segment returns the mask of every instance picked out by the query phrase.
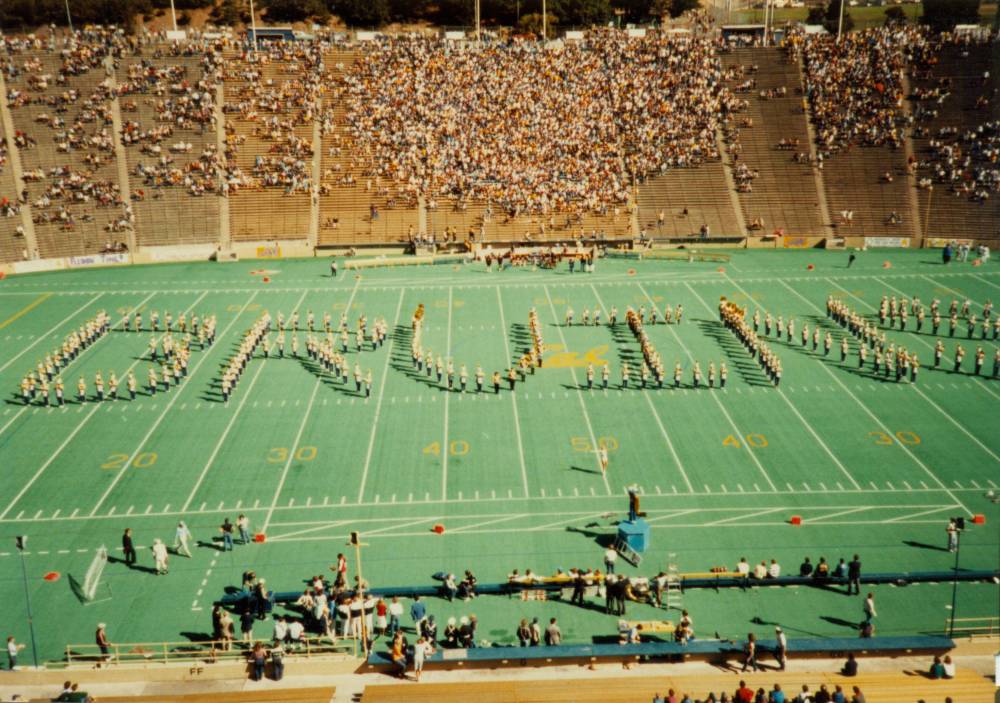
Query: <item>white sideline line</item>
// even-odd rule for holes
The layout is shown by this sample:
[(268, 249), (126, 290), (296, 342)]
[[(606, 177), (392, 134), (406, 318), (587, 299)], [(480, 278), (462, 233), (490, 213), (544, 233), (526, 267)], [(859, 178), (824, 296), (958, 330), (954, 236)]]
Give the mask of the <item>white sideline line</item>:
[(469, 529), (485, 527), (485, 526), (522, 518), (528, 517), (528, 514), (515, 514), (497, 518), (480, 523), (475, 523), (448, 530), (448, 534), (452, 534), (469, 530)]
[[(525, 496), (529, 495), (529, 490), (519, 416), (517, 406), (516, 393), (511, 393), (515, 430), (518, 448), (523, 490)], [(514, 364), (510, 351), (508, 337), (508, 333), (500, 290), (500, 286), (496, 285), (497, 300), (500, 313), (501, 331), (504, 342), (506, 358), (508, 364)]]
[[(694, 491), (693, 486), (681, 460), (677, 453), (670, 437), (648, 393), (643, 393), (643, 395), (660, 431), (661, 435), (665, 441), (676, 466), (682, 477), (689, 491)], [(608, 309), (594, 285), (590, 286), (603, 310), (606, 320), (608, 316)], [(654, 307), (656, 307), (656, 303), (648, 296), (640, 284), (640, 289)]]
[[(819, 436), (798, 410), (780, 387), (776, 388), (778, 396), (782, 398), (802, 424), (813, 437), (843, 474), (853, 485), (856, 489), (860, 489), (860, 485), (823, 440)], [(718, 311), (713, 311), (707, 303), (689, 284), (685, 284), (689, 289), (708, 311), (711, 316)]]
[[(865, 412), (879, 427), (882, 431), (891, 436), (891, 432), (881, 419), (872, 412), (823, 362), (818, 363), (835, 381)], [(925, 464), (902, 443), (895, 443), (899, 448), (910, 457), (912, 461), (920, 467), (960, 506), (970, 514), (972, 514), (966, 507), (954, 494), (933, 472), (929, 467)], [(799, 293), (793, 288), (783, 281), (779, 282), (787, 289), (819, 312), (823, 312), (820, 308)]]
[[(572, 376), (574, 385), (577, 389), (577, 395), (587, 427), (592, 447), (596, 448), (598, 445), (591, 421), (577, 379), (575, 370), (571, 365), (569, 368)], [(565, 337), (549, 291), (548, 286), (543, 284), (543, 288), (552, 314), (553, 323), (559, 334), (564, 350), (568, 349)], [(594, 459), (598, 469), (601, 473), (604, 484), (608, 495), (613, 493), (605, 473), (601, 468), (600, 461), (596, 451), (594, 453)]]
[[(313, 407), (317, 393), (322, 384), (322, 376), (316, 378), (314, 388), (304, 414), (281, 475), (270, 506), (261, 529), (261, 533), (266, 533), (277, 504), (291, 465), (293, 461)], [(357, 278), (344, 310), (349, 313), (360, 284), (361, 278)]]
[[(132, 463), (142, 450), (152, 435), (186, 388), (191, 385), (194, 376), (204, 363), (208, 360), (211, 350), (206, 350), (192, 369), (186, 383), (176, 390), (164, 409), (142, 439), (136, 449), (129, 457), (95, 505), (90, 514), (92, 518), (130, 467)], [(240, 310), (218, 336), (219, 340), (224, 337), (256, 296), (256, 293), (251, 296)], [(186, 312), (190, 312), (207, 295), (207, 291), (201, 295), (187, 308)]]
[[(747, 442), (740, 442), (743, 448), (756, 466), (765, 480), (772, 490), (777, 491), (778, 489), (752, 450)], [(710, 392), (709, 394), (713, 399), (725, 417), (734, 433), (740, 437), (744, 436), (728, 412), (716, 393)], [(694, 363), (694, 358), (690, 351), (683, 342), (672, 325), (667, 326), (679, 345), (688, 357), (690, 362)], [(652, 302), (652, 298), (641, 284), (636, 284), (645, 297)]]
[[(39, 335), (34, 342), (26, 347), (0, 367), (0, 374), (4, 371), (22, 356), (38, 344), (47, 339), (70, 320), (80, 314), (86, 308), (92, 305), (105, 294), (100, 293), (45, 332)], [(152, 293), (146, 300), (153, 295)]]
[(358, 503), (363, 500), (368, 475), (371, 462), (384, 394), (387, 383), (389, 365), (396, 342), (396, 331), (399, 323), (405, 291), (401, 290), (392, 330), (392, 336), (385, 360), (382, 376), (379, 380), (379, 390), (371, 432), (358, 494)]

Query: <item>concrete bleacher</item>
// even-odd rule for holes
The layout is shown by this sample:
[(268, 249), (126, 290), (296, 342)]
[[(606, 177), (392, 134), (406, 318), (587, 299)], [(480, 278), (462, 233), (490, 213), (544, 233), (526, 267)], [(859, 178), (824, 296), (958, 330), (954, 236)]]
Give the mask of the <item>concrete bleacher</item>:
[[(727, 188), (721, 160), (712, 160), (696, 167), (674, 169), (639, 182), (638, 193), (640, 228), (645, 228), (652, 238), (665, 238), (698, 237), (702, 225), (708, 224), (711, 236), (738, 236), (743, 234), (733, 206), (732, 198)], [(658, 225), (658, 217), (661, 210), (664, 214), (663, 226)]]
[[(409, 232), (420, 233), (419, 211), (415, 204), (394, 193), (387, 196), (379, 191), (392, 185), (366, 171), (352, 141), (346, 118), (346, 109), (340, 99), (340, 90), (331, 90), (325, 97), (325, 108), (332, 116), (333, 128), (323, 135), (321, 168), (322, 180), (326, 193), (319, 197), (320, 227), (318, 240), (320, 245), (390, 243), (406, 241)], [(327, 54), (325, 58), (334, 85), (338, 85), (360, 54), (357, 48), (341, 48)], [(373, 219), (371, 205), (376, 205), (379, 214)], [(348, 175), (353, 177), (353, 183), (343, 183), (342, 179)], [(458, 229), (463, 236), (466, 230)]]
[[(126, 146), (127, 162), (133, 194), (142, 190), (142, 199), (133, 197), (132, 204), (136, 219), (136, 237), (139, 245), (182, 245), (214, 242), (219, 239), (220, 219), (220, 195), (210, 192), (194, 197), (183, 185), (166, 182), (146, 183), (135, 170), (138, 164), (151, 165), (163, 155), (172, 159), (172, 167), (186, 173), (206, 149), (216, 145), (215, 128), (211, 125), (184, 130), (175, 121), (173, 135), (159, 143), (161, 154), (143, 153), (141, 144)], [(168, 91), (158, 95), (152, 85), (142, 92), (130, 93), (120, 99), (123, 120), (139, 122), (141, 131), (167, 124), (159, 118), (156, 108), (157, 101), (176, 95), (169, 90), (168, 80), (160, 88)], [(204, 76), (200, 58), (196, 56), (154, 57), (124, 57), (117, 72), (120, 83), (128, 76), (131, 67), (140, 67), (144, 60), (159, 68), (177, 66), (186, 69), (185, 79), (192, 85)], [(179, 142), (189, 143), (192, 147), (189, 153), (172, 152), (170, 146)]]
[(790, 700), (806, 684), (813, 693), (824, 683), (832, 693), (837, 684), (850, 696), (853, 686), (858, 686), (871, 703), (914, 703), (918, 700), (941, 701), (948, 695), (957, 703), (984, 703), (993, 699), (994, 693), (990, 681), (972, 671), (960, 669), (954, 679), (933, 681), (913, 672), (879, 672), (848, 678), (834, 673), (784, 672), (767, 671), (736, 676), (732, 673), (709, 673), (698, 675), (640, 676), (624, 676), (612, 678), (528, 679), (451, 683), (392, 684), (368, 685), (361, 698), (362, 703), (465, 703), (469, 701), (484, 703), (631, 703), (651, 700), (656, 692), (665, 696), (670, 688), (679, 694), (688, 693), (695, 698), (704, 698), (710, 692), (732, 694), (741, 679), (752, 689), (770, 691), (778, 682)]
[[(310, 228), (310, 194), (305, 192), (285, 193), (284, 187), (244, 187), (229, 195), (231, 240), (238, 241), (307, 239)], [(253, 169), (255, 158), (259, 155), (267, 155), (274, 143), (254, 133), (254, 128), (274, 114), (260, 109), (257, 121), (243, 119), (241, 115), (230, 112), (226, 114), (227, 139), (244, 139), (243, 143), (235, 146), (230, 157), (242, 171), (249, 175)], [(227, 104), (238, 102), (242, 96), (261, 84), (271, 81), (277, 86), (295, 77), (295, 63), (287, 61), (273, 61), (254, 66), (261, 70), (260, 80), (255, 83), (228, 75), (225, 81), (225, 99)], [(312, 141), (312, 123), (294, 126), (292, 130), (297, 137)], [(238, 54), (231, 52), (225, 56), (227, 63), (235, 65), (240, 59)], [(293, 113), (289, 111), (278, 115), (281, 120), (292, 119)]]
[[(917, 70), (911, 81), (912, 89), (932, 89), (939, 86), (951, 93), (943, 100), (911, 101), (911, 108), (915, 110), (919, 107), (937, 112), (935, 116), (917, 120), (917, 125), (928, 130), (928, 136), (913, 136), (915, 155), (919, 162), (930, 161), (932, 153), (928, 145), (942, 127), (957, 127), (961, 131), (972, 129), (985, 122), (997, 119), (1000, 82), (1000, 76), (995, 69), (996, 54), (981, 46), (945, 45), (936, 56), (938, 62), (927, 70)], [(1000, 197), (995, 193), (986, 202), (975, 202), (968, 195), (956, 193), (951, 184), (935, 182), (932, 191), (918, 188), (919, 211), (926, 220), (923, 224), (928, 237), (985, 239), (1000, 240)], [(980, 96), (993, 96), (989, 105), (976, 107)], [(919, 168), (918, 177), (931, 176), (930, 168)], [(984, 82), (983, 77), (989, 70), (990, 82)]]
[[(117, 167), (113, 148), (97, 148), (88, 146), (62, 151), (58, 147), (60, 136), (80, 120), (80, 131), (88, 137), (105, 130), (108, 135), (114, 134), (110, 117), (105, 118), (102, 113), (110, 107), (110, 96), (104, 95), (95, 100), (96, 110), (85, 105), (99, 90), (107, 75), (99, 56), (92, 57), (89, 71), (75, 75), (67, 75), (64, 82), (59, 81), (62, 62), (58, 54), (45, 51), (34, 51), (16, 54), (13, 59), (21, 68), (26, 60), (36, 60), (41, 66), (40, 70), (20, 72), (19, 77), (7, 79), (8, 91), (24, 91), (32, 100), (31, 104), (11, 105), (10, 109), (16, 129), (35, 139), (38, 145), (34, 148), (20, 150), (21, 163), (25, 173), (40, 169), (45, 172), (45, 179), (26, 182), (30, 202), (36, 201), (54, 180), (49, 174), (51, 168), (68, 166), (91, 181), (109, 182), (117, 189)], [(99, 253), (108, 241), (120, 241), (126, 239), (125, 233), (106, 231), (106, 225), (122, 216), (122, 206), (100, 207), (95, 201), (75, 202), (68, 198), (52, 199), (52, 205), (45, 209), (32, 207), (37, 244), (43, 258)], [(60, 205), (64, 205), (76, 221), (72, 224), (42, 221), (46, 214), (54, 214)], [(70, 90), (79, 91), (78, 99), (61, 107), (51, 103)], [(32, 76), (49, 75), (46, 86), (40, 89), (31, 88), (28, 79)], [(66, 125), (55, 128), (39, 119), (44, 116), (61, 118)], [(90, 154), (100, 159), (99, 166), (84, 160)]]
[[(820, 199), (812, 166), (808, 162), (796, 163), (796, 153), (809, 154), (809, 134), (800, 90), (801, 76), (798, 62), (791, 59), (779, 48), (762, 47), (758, 48), (737, 48), (722, 56), (725, 68), (743, 67), (745, 77), (756, 80), (756, 89), (742, 96), (749, 102), (749, 109), (730, 119), (730, 129), (737, 129), (742, 152), (735, 164), (743, 163), (759, 174), (752, 182), (752, 192), (739, 192), (739, 201), (747, 224), (758, 218), (764, 221), (759, 233), (769, 233), (780, 230), (789, 235), (821, 234), (825, 225), (819, 205)], [(785, 95), (763, 98), (760, 91), (785, 88)], [(778, 148), (781, 140), (797, 142), (798, 146), (786, 149)], [(744, 117), (752, 120), (752, 126), (739, 126)]]

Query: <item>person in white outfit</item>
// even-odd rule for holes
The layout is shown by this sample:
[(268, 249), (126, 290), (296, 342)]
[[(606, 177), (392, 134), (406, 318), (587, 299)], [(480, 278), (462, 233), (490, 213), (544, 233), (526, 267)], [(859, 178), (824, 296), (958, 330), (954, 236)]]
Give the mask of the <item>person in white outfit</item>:
[(165, 544), (157, 537), (152, 546), (152, 550), (154, 558), (156, 573), (159, 575), (168, 573), (168, 551)]
[(193, 536), (184, 521), (179, 521), (175, 535), (174, 550), (178, 555), (183, 555), (189, 558), (192, 556), (189, 547), (189, 542)]

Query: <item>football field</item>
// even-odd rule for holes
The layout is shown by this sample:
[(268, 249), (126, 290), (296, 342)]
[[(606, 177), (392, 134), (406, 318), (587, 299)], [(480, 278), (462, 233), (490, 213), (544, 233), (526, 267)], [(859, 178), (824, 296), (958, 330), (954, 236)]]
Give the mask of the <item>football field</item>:
[[(1000, 297), (998, 264), (941, 266), (936, 252), (867, 252), (848, 270), (846, 252), (738, 252), (726, 263), (600, 260), (594, 273), (516, 269), (488, 273), (482, 265), (377, 268), (330, 278), (326, 259), (183, 264), (70, 271), (0, 280), (0, 468), (0, 596), (8, 604), (10, 633), (27, 642), (22, 579), (14, 535), (29, 536), (25, 561), (43, 659), (59, 659), (66, 643), (91, 642), (96, 622), (106, 622), (116, 642), (180, 641), (208, 636), (211, 605), (251, 567), (276, 590), (295, 590), (333, 563), (351, 529), (364, 535), (364, 576), (375, 586), (423, 585), (436, 572), (474, 570), (482, 583), (502, 581), (513, 568), (545, 574), (575, 566), (595, 566), (627, 507), (626, 486), (639, 485), (652, 530), (652, 548), (634, 573), (653, 575), (671, 563), (688, 572), (776, 558), (790, 574), (806, 555), (833, 561), (860, 552), (866, 571), (949, 570), (955, 557), (943, 549), (948, 516), (983, 514), (987, 521), (963, 534), (962, 568), (1000, 568), (1000, 511), (987, 493), (1000, 489), (1000, 379), (993, 377), (994, 340), (966, 339), (964, 320), (953, 340), (943, 325), (944, 363), (934, 371), (931, 327), (887, 330), (888, 340), (918, 353), (923, 366), (916, 384), (877, 377), (858, 367), (854, 337), (845, 363), (838, 348), (845, 331), (824, 315), (828, 294), (874, 320), (881, 296), (965, 301), (981, 319), (983, 302)], [(317, 316), (386, 319), (390, 333), (384, 347), (357, 352), (352, 337), (347, 359), (374, 376), (371, 396), (333, 378), (304, 354), (306, 333), (299, 331), (300, 357), (255, 356), (228, 403), (221, 402), (220, 371), (244, 333), (263, 312)], [(741, 636), (758, 620), (784, 623), (791, 634), (844, 634), (861, 605), (829, 591), (802, 588), (684, 594), (699, 631)], [(192, 353), (188, 378), (168, 391), (127, 400), (93, 401), (95, 372), (146, 379), (151, 311), (217, 316), (218, 341)], [(798, 342), (773, 341), (785, 371), (777, 389), (717, 317), (720, 297), (835, 335), (830, 356)], [(103, 309), (117, 322), (131, 310), (143, 311), (145, 332), (109, 332), (63, 371), (68, 404), (61, 408), (21, 404), (20, 379), (71, 331)], [(489, 640), (510, 642), (519, 617), (559, 615), (567, 643), (615, 633), (615, 620), (593, 608), (481, 598), (473, 607)], [(879, 634), (941, 631), (950, 608), (950, 584), (879, 588)], [(675, 362), (684, 366), (681, 388), (636, 387), (642, 352), (624, 321), (627, 307), (684, 309), (683, 323), (645, 325), (671, 376)], [(424, 304), (423, 347), (469, 368), (467, 392), (416, 370), (410, 359), (411, 317)], [(509, 367), (530, 345), (528, 315), (536, 309), (546, 345), (543, 368), (494, 395), (490, 376)], [(172, 555), (169, 575), (155, 577), (148, 547), (157, 537), (172, 545), (176, 521), (185, 520), (199, 543), (190, 559)], [(998, 586), (960, 585), (959, 617), (998, 616)], [(217, 543), (221, 521), (244, 513), (266, 541), (222, 552)], [(74, 591), (102, 544), (112, 552), (94, 602), (80, 602)], [(727, 388), (692, 388), (693, 362), (729, 366)], [(140, 547), (139, 570), (115, 562), (123, 528), (132, 527)], [(602, 325), (564, 325), (566, 308), (602, 310)], [(470, 612), (470, 604), (433, 602), (438, 618)], [(967, 349), (961, 373), (952, 372), (955, 343)], [(976, 346), (987, 355), (981, 376), (972, 375)], [(475, 366), (486, 371), (486, 392), (475, 393)], [(86, 403), (74, 399), (81, 375), (89, 386)], [(585, 388), (588, 363), (599, 369), (594, 389)], [(628, 389), (621, 389), (621, 364), (634, 369)], [(600, 367), (609, 362), (609, 389), (600, 388)], [(597, 447), (608, 451), (608, 473), (601, 472)], [(620, 313), (616, 327), (606, 324), (612, 306)]]

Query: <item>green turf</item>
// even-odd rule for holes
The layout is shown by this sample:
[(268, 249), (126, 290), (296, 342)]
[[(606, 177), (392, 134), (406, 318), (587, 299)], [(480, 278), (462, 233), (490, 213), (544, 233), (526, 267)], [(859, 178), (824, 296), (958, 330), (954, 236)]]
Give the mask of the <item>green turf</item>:
[[(58, 659), (66, 642), (90, 642), (95, 622), (106, 621), (116, 641), (182, 640), (208, 633), (211, 602), (251, 567), (279, 590), (302, 588), (304, 578), (327, 569), (352, 528), (366, 534), (365, 575), (375, 585), (426, 584), (434, 571), (474, 569), (483, 582), (502, 580), (513, 567), (541, 572), (600, 564), (601, 549), (626, 505), (624, 486), (639, 483), (655, 531), (641, 573), (654, 573), (673, 560), (684, 572), (776, 557), (789, 572), (806, 556), (834, 559), (860, 552), (867, 570), (947, 569), (954, 558), (943, 550), (945, 520), (951, 514), (986, 513), (989, 522), (965, 534), (962, 566), (998, 569), (997, 509), (983, 495), (1000, 482), (1000, 435), (995, 431), (1000, 381), (930, 370), (932, 336), (890, 331), (890, 338), (920, 352), (924, 367), (918, 386), (883, 382), (856, 371), (853, 350), (846, 365), (795, 345), (777, 344), (786, 370), (780, 393), (765, 383), (736, 340), (716, 322), (720, 295), (825, 328), (824, 299), (834, 292), (869, 316), (882, 294), (987, 300), (1000, 288), (997, 267), (939, 266), (934, 252), (867, 252), (848, 272), (845, 253), (740, 251), (729, 264), (601, 261), (595, 274), (517, 270), (489, 274), (481, 266), (378, 269), (330, 280), (323, 260), (146, 266), (23, 276), (0, 281), (0, 386), (9, 394), (38, 355), (99, 308), (215, 312), (220, 338), (214, 348), (193, 354), (190, 378), (166, 395), (55, 410), (7, 403), (0, 410), (0, 594), (9, 605), (8, 630), (27, 642), (20, 571), (12, 536), (29, 534), (27, 565), (43, 657)], [(253, 361), (228, 406), (217, 401), (216, 374), (241, 334), (263, 310), (288, 312), (384, 316), (392, 331), (384, 349), (349, 355), (374, 372), (375, 386), (369, 400), (292, 358)], [(750, 620), (780, 621), (797, 634), (844, 634), (860, 603), (828, 591), (803, 589), (685, 594), (700, 634), (770, 630)], [(684, 324), (646, 328), (669, 368), (680, 360), (688, 386), (690, 360), (727, 362), (732, 372), (727, 390), (618, 390), (619, 366), (640, 352), (626, 327), (562, 327), (564, 311), (648, 305), (684, 305)], [(99, 602), (82, 606), (69, 589), (70, 576), (81, 580), (97, 546), (117, 547), (122, 528), (132, 526), (141, 546), (158, 537), (171, 541), (176, 520), (185, 518), (197, 538), (211, 543), (223, 518), (243, 510), (269, 541), (223, 554), (206, 544), (190, 560), (175, 557), (165, 578), (109, 564)], [(491, 374), (523, 347), (529, 308), (537, 308), (549, 349), (546, 366), (511, 394), (449, 393), (411, 368), (408, 350), (409, 319), (420, 302), (427, 306), (424, 346)], [(431, 603), (437, 616), (475, 612), (487, 639), (509, 642), (522, 615), (559, 616), (570, 641), (613, 633), (615, 621), (597, 610), (485, 597), (470, 604)], [(940, 631), (950, 604), (949, 585), (878, 588), (880, 634)], [(96, 369), (123, 371), (144, 353), (150, 335), (115, 332), (86, 352), (64, 375), (70, 391), (81, 373), (91, 382)], [(962, 585), (959, 616), (997, 616), (997, 586)], [(581, 391), (586, 368), (566, 363), (589, 355), (611, 363), (612, 390)], [(611, 447), (608, 478), (601, 477), (591, 446), (595, 440)], [(637, 617), (660, 617), (651, 608), (636, 606)], [(802, 528), (786, 524), (793, 513), (805, 518)], [(140, 360), (135, 370), (141, 382), (149, 363)], [(51, 584), (40, 577), (52, 570), (62, 577)], [(442, 537), (430, 531), (439, 521), (448, 529)], [(251, 271), (270, 270), (270, 284)]]

